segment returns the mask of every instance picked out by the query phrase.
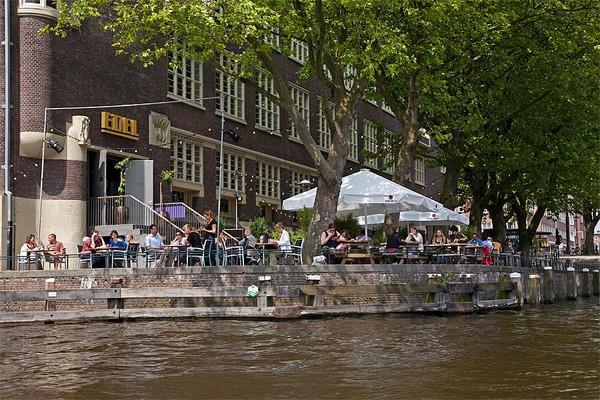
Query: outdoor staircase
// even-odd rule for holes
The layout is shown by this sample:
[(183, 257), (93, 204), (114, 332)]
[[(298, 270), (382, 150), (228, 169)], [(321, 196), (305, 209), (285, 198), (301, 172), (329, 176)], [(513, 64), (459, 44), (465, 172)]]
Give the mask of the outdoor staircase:
[(180, 202), (165, 203), (161, 206), (153, 208), (131, 195), (122, 196), (104, 196), (91, 199), (88, 219), (90, 228), (98, 230), (101, 235), (109, 237), (111, 230), (117, 230), (121, 236), (127, 233), (133, 234), (135, 241), (141, 243), (149, 232), (149, 226), (153, 224), (157, 225), (159, 233), (165, 241), (169, 241), (175, 236), (175, 232), (181, 229), (185, 224), (189, 224), (193, 227), (198, 227), (207, 224), (206, 218), (185, 204)]

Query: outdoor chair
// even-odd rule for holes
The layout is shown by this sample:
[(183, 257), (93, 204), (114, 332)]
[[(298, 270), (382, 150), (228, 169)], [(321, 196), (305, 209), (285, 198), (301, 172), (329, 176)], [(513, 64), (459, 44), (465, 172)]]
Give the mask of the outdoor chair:
[(85, 265), (87, 265), (87, 268), (91, 268), (92, 261), (91, 257), (91, 253), (82, 254), (82, 250), (83, 246), (81, 245), (77, 245), (77, 249), (79, 256), (79, 266), (80, 268)]
[(66, 249), (64, 249), (62, 254), (60, 255), (53, 255), (45, 254), (44, 257), (45, 261), (50, 269), (52, 269), (56, 263), (58, 269), (63, 269), (64, 265), (64, 269), (68, 269), (68, 257), (66, 253)]
[(186, 250), (186, 265), (190, 266), (194, 265), (195, 260), (199, 260), (201, 266), (205, 266), (205, 249), (207, 246), (206, 241), (202, 248), (196, 247), (188, 247)]
[(139, 268), (138, 264), (139, 248), (140, 247), (139, 243), (129, 243), (127, 249), (125, 253), (126, 266), (130, 269), (132, 264), (135, 264), (136, 268)]
[(233, 246), (229, 247), (225, 247), (223, 257), (223, 266), (229, 265), (232, 260), (234, 262), (230, 265), (239, 265), (244, 266), (245, 261), (244, 258), (244, 250), (242, 246)]

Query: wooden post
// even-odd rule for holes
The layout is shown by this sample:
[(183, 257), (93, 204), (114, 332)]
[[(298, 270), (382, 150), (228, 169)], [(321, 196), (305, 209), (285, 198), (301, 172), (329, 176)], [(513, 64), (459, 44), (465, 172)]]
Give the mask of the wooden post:
[(536, 274), (529, 274), (529, 282), (527, 294), (527, 302), (530, 304), (540, 304), (541, 300), (540, 275)]
[(583, 268), (581, 278), (582, 278), (581, 283), (582, 281), (582, 297), (590, 297), (589, 276), (589, 269), (587, 268)]
[(45, 302), (45, 311), (56, 311), (56, 301), (55, 299), (57, 295), (56, 288), (55, 278), (49, 278), (45, 280), (45, 288), (48, 292), (48, 298)]
[(552, 267), (548, 266), (544, 267), (543, 280), (543, 303), (553, 303), (555, 299), (553, 287), (553, 272)]
[(510, 279), (513, 284), (513, 293), (515, 297), (518, 301), (519, 302), (519, 306), (522, 306), (524, 301), (523, 295), (523, 291), (521, 279), (521, 274), (517, 272), (514, 272), (510, 274)]
[(592, 293), (595, 297), (600, 295), (600, 270), (595, 270), (593, 271), (592, 284)]
[(575, 269), (573, 267), (569, 267), (567, 268), (566, 277), (566, 285), (567, 299), (571, 300), (575, 300), (577, 297), (577, 293), (575, 273)]

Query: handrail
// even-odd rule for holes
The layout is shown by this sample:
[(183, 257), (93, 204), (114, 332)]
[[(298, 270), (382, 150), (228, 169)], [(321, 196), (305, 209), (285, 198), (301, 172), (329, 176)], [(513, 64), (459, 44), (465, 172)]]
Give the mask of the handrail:
[(130, 224), (140, 227), (147, 227), (153, 224), (157, 225), (159, 229), (159, 233), (164, 237), (165, 241), (170, 239), (175, 236), (175, 232), (181, 228), (161, 215), (148, 205), (131, 195), (124, 195), (122, 196), (103, 196), (92, 198), (90, 202), (90, 211), (89, 222), (91, 226)]
[[(208, 222), (206, 218), (195, 210), (186, 204), (182, 202), (166, 202), (162, 204), (155, 205), (155, 210), (164, 211), (169, 212), (169, 209), (176, 207), (182, 207), (185, 211), (185, 217), (181, 218), (171, 216), (170, 220), (176, 219), (181, 220), (181, 222), (189, 223), (195, 227), (208, 224)], [(189, 217), (193, 217), (196, 221), (191, 221)], [(196, 222), (197, 224), (192, 223)]]

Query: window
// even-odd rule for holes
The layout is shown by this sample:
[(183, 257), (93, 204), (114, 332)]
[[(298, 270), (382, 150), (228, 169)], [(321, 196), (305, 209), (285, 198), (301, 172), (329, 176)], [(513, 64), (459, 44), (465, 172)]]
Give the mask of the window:
[[(242, 120), (245, 118), (244, 107), (244, 84), (238, 79), (219, 70), (216, 70), (216, 98), (216, 110), (223, 112), (228, 116)], [(238, 64), (229, 56), (221, 54), (220, 59), (221, 65), (225, 68), (235, 73), (239, 72), (240, 68)], [(223, 95), (223, 104), (221, 104), (221, 95)]]
[(426, 133), (421, 133), (418, 139), (419, 144), (421, 144), (427, 147), (431, 147), (431, 137), (430, 135)]
[(31, 5), (36, 6), (48, 7), (56, 9), (57, 4), (57, 0), (22, 0), (21, 5), (26, 7)]
[(394, 165), (395, 155), (393, 145), (393, 136), (395, 135), (392, 131), (384, 130), (384, 156), (383, 163), (384, 161), (383, 170), (384, 172), (392, 174), (394, 169)]
[(185, 137), (172, 135), (171, 146), (171, 167), (175, 172), (175, 179), (192, 183), (197, 183), (202, 184), (202, 145)]
[[(290, 187), (292, 196), (296, 195), (310, 189), (316, 180), (316, 177), (308, 173), (299, 172), (295, 171), (291, 171), (291, 180)], [(310, 181), (312, 185), (303, 185), (299, 183), (305, 180)]]
[(377, 167), (377, 162), (376, 157), (372, 156), (372, 154), (377, 153), (377, 139), (378, 127), (373, 123), (369, 121), (365, 121), (364, 128), (364, 140), (365, 160), (364, 165), (375, 168)]
[[(198, 104), (202, 105), (202, 63), (192, 60), (174, 53), (170, 52), (168, 56), (169, 65), (168, 68), (168, 93), (179, 98), (193, 100)], [(173, 61), (177, 66), (170, 66)]]
[[(256, 98), (256, 126), (270, 132), (279, 133), (280, 131), (280, 113), (279, 106), (262, 94), (257, 91)], [(257, 78), (258, 86), (262, 88), (269, 93), (277, 96), (277, 93), (274, 87), (273, 79), (267, 73), (260, 72)]]
[[(319, 135), (318, 138), (318, 142), (319, 146), (328, 151), (331, 147), (331, 131), (328, 125), (326, 116), (325, 111), (323, 108), (323, 102), (321, 98), (319, 98), (318, 121), (318, 125), (317, 130)], [(330, 103), (330, 107), (334, 107), (332, 103)]]
[[(310, 129), (309, 121), (310, 119), (309, 96), (309, 92), (295, 85), (291, 85), (290, 92), (292, 98), (306, 125), (306, 127)], [(290, 135), (292, 138), (299, 139), (299, 134), (294, 124), (291, 123)]]
[(57, 4), (57, 0), (20, 0), (18, 11), (18, 14), (22, 16), (39, 16), (52, 19), (57, 19), (59, 15), (58, 10), (56, 10)]
[(258, 195), (266, 197), (280, 199), (280, 168), (277, 166), (264, 161), (257, 161), (257, 168), (258, 190), (257, 188)]
[[(244, 157), (240, 155), (234, 154), (224, 151), (223, 158), (223, 184), (222, 188), (225, 190), (229, 190), (234, 192), (243, 193), (245, 185), (244, 184)], [(218, 189), (220, 182), (219, 184), (220, 173), (219, 167), (220, 159), (220, 152), (216, 151), (216, 184)]]
[(423, 158), (421, 157), (417, 157), (414, 161), (414, 172), (413, 177), (414, 183), (424, 186), (425, 184), (425, 163)]
[(307, 43), (296, 39), (291, 39), (291, 53), (290, 58), (302, 64), (306, 62), (309, 56), (309, 49)]
[(352, 127), (349, 146), (349, 153), (348, 158), (351, 160), (358, 161), (358, 119), (355, 115), (353, 118)]

